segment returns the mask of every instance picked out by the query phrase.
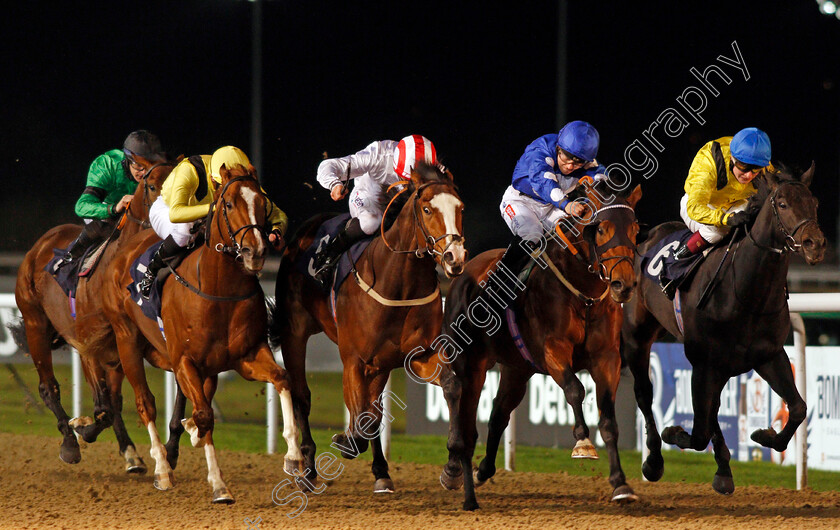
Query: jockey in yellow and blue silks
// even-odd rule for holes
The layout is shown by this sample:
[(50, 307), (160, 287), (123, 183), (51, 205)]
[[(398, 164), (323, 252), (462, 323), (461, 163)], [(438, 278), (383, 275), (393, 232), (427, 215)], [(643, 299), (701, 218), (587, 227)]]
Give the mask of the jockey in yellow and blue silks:
[(680, 203), (681, 216), (688, 228), (694, 232), (687, 242), (679, 247), (673, 254), (678, 260), (695, 254), (722, 239), (732, 228), (748, 223), (748, 215), (746, 211), (747, 200), (758, 191), (753, 181), (771, 166), (771, 144), (767, 133), (751, 126), (740, 131), (733, 137), (723, 137), (705, 144), (694, 157), (684, 188), (686, 192)]
[[(191, 230), (196, 221), (207, 216), (220, 188), (222, 166), (229, 168), (239, 165), (254, 170), (246, 154), (239, 148), (232, 146), (226, 146), (216, 150), (212, 155), (201, 155), (198, 168), (190, 158), (185, 158), (177, 165), (163, 183), (160, 196), (153, 204), (149, 211), (150, 222), (157, 235), (164, 240), (154, 255), (138, 286), (138, 290), (144, 298), (149, 298), (152, 284), (159, 270), (167, 263), (182, 255), (192, 235)], [(276, 247), (281, 246), (288, 224), (287, 215), (273, 204), (269, 202), (269, 222), (273, 228), (269, 235), (269, 241)], [(203, 177), (205, 186), (201, 187)]]
[(500, 206), (501, 215), (514, 235), (513, 239), (501, 261), (511, 270), (515, 270), (526, 255), (520, 243), (523, 239), (533, 243), (539, 241), (546, 229), (552, 229), (561, 219), (570, 215), (583, 215), (585, 206), (566, 197), (577, 185), (583, 176), (593, 176), (606, 173), (606, 169), (595, 160), (600, 142), (599, 132), (590, 124), (583, 121), (573, 121), (566, 124), (558, 133), (541, 136), (528, 145), (514, 168), (511, 184), (504, 193)]
[(65, 264), (81, 259), (86, 249), (104, 240), (114, 230), (114, 222), (126, 210), (139, 182), (145, 174), (145, 169), (134, 157), (141, 157), (152, 163), (164, 160), (165, 156), (160, 141), (156, 135), (145, 130), (137, 130), (127, 136), (121, 149), (113, 149), (97, 157), (89, 167), (85, 189), (75, 204), (75, 213), (85, 221), (84, 228), (78, 237), (68, 248), (62, 259)]

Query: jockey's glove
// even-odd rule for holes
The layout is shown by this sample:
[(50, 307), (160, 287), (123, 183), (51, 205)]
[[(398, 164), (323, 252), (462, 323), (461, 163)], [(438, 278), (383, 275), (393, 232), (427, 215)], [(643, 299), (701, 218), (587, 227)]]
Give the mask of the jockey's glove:
[(741, 226), (747, 224), (749, 220), (749, 216), (747, 212), (742, 211), (738, 211), (730, 214), (725, 218), (725, 226), (736, 227)]

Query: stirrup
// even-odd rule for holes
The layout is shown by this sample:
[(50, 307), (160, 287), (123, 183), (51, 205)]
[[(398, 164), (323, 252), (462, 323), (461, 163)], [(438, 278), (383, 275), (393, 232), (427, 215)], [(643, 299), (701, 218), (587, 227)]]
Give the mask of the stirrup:
[(148, 275), (144, 275), (144, 277), (138, 282), (137, 287), (141, 295), (144, 299), (148, 300), (151, 294), (152, 284), (153, 286), (154, 279)]

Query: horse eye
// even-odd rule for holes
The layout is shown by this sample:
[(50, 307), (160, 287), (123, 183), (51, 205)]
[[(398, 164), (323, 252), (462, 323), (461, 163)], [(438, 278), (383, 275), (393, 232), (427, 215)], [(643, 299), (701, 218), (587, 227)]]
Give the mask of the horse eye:
[(427, 207), (423, 207), (423, 211), (428, 215), (429, 214), (431, 214), (431, 210)]
[(226, 209), (230, 210), (232, 208), (232, 204), (228, 201), (226, 201), (225, 205)]
[(782, 202), (779, 203), (779, 208), (782, 209), (786, 209), (787, 207), (786, 203)]
[(153, 192), (157, 190), (156, 189), (154, 185), (149, 185), (149, 190)]

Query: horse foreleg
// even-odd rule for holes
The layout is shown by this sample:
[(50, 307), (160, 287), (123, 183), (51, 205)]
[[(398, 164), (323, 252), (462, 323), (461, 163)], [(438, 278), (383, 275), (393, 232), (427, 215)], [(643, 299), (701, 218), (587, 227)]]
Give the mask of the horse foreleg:
[(302, 475), (305, 479), (298, 483), (308, 490), (310, 484), (314, 486), (318, 475), (315, 463), (316, 445), (312, 436), (309, 421), (309, 416), (311, 408), (311, 393), (306, 378), (305, 362), (307, 337), (293, 336), (287, 328), (281, 333), (281, 351), (289, 380), (295, 421), (301, 432), (300, 448), (302, 456)]
[(692, 433), (687, 433), (681, 426), (672, 426), (663, 430), (662, 439), (667, 443), (675, 445), (683, 449), (692, 449), (698, 451), (703, 451), (709, 446), (717, 419), (717, 415), (720, 405), (720, 394), (728, 378), (708, 368), (695, 366), (693, 370), (691, 383), (694, 418)]
[(618, 425), (616, 420), (615, 403), (616, 394), (620, 379), (620, 357), (617, 350), (613, 353), (607, 352), (603, 357), (595, 359), (590, 369), (591, 375), (596, 385), (596, 392), (600, 414), (598, 427), (607, 449), (610, 468), (609, 482), (613, 488), (612, 502), (632, 502), (638, 499), (631, 487), (627, 484), (625, 475), (621, 466), (618, 448)]
[(396, 490), (394, 484), (389, 474), (389, 466), (382, 449), (380, 435), (378, 434), (371, 439), (371, 446), (373, 457), (373, 461), (371, 466), (371, 470), (375, 478), (374, 493), (392, 493)]
[[(338, 433), (332, 436), (332, 442), (331, 446), (339, 450), (342, 457), (346, 459), (353, 459), (368, 449), (369, 438), (357, 434), (358, 427), (363, 414), (371, 405), (367, 389), (367, 381), (365, 375), (365, 364), (355, 356), (349, 356), (344, 363), (342, 386), (345, 404), (350, 414), (350, 423), (344, 432)], [(380, 417), (376, 417), (376, 425), (378, 426)]]
[(120, 453), (126, 461), (125, 469), (127, 473), (145, 474), (147, 470), (146, 466), (142, 459), (137, 452), (135, 447), (128, 433), (122, 416), (123, 398), (121, 391), (124, 375), (121, 366), (109, 371), (105, 372), (110, 392), (113, 415), (113, 425), (115, 436), (118, 442)]
[(447, 490), (457, 490), (463, 486), (463, 471), (461, 463), (462, 454), (464, 450), (464, 437), (460, 422), (460, 404), (462, 396), (462, 382), (452, 369), (448, 369), (440, 375), (440, 382), (449, 411), (449, 431), (447, 443), (449, 458), (441, 473), (440, 478), (441, 485)]
[(495, 397), (488, 427), (488, 433), (486, 454), (475, 473), (474, 479), (476, 487), (480, 486), (495, 474), (496, 470), (495, 462), (502, 435), (509, 423), (511, 414), (523, 399), (527, 388), (527, 382), (533, 373), (519, 371), (503, 365), (501, 369), (499, 388)]
[(772, 427), (757, 430), (751, 434), (751, 439), (761, 445), (781, 452), (785, 450), (800, 424), (804, 421), (807, 413), (806, 404), (797, 390), (789, 359), (786, 352), (782, 350), (769, 361), (754, 369), (768, 383), (771, 389), (787, 403), (789, 414), (787, 422), (780, 433), (776, 433)]
[(176, 469), (179, 456), (179, 446), (181, 436), (185, 431), (182, 421), (184, 418), (187, 399), (177, 383), (175, 384), (176, 394), (173, 406), (172, 414), (169, 425), (169, 437), (165, 445), (167, 456), (167, 461), (173, 470)]
[(235, 368), (245, 379), (272, 383), (279, 395), (283, 422), (283, 436), (287, 444), (287, 450), (284, 460), (284, 471), (293, 476), (299, 474), (302, 466), (303, 456), (301, 452), (290, 387), (287, 372), (276, 363), (272, 352), (266, 343), (262, 343), (251, 360), (241, 360)]
[(95, 361), (90, 361), (82, 356), (81, 362), (85, 376), (93, 391), (94, 403), (94, 417), (81, 416), (70, 420), (70, 425), (83, 440), (88, 443), (94, 443), (101, 432), (113, 424), (113, 406), (111, 394), (106, 378), (105, 370)]
[(571, 353), (574, 346), (567, 340), (550, 339), (546, 342), (545, 357), (547, 370), (556, 383), (563, 389), (566, 401), (572, 408), (575, 420), (575, 425), (573, 429), (573, 434), (576, 444), (571, 454), (572, 459), (598, 459), (597, 452), (589, 437), (590, 433), (583, 414), (583, 402), (585, 395), (585, 388), (575, 374), (571, 365)]
[(634, 297), (625, 307), (625, 318), (622, 329), (622, 354), (633, 376), (635, 399), (645, 421), (645, 443), (649, 453), (642, 466), (642, 473), (647, 480), (653, 482), (658, 481), (664, 475), (664, 461), (661, 450), (662, 442), (653, 411), (653, 388), (650, 378), (650, 352), (652, 344), (661, 328), (655, 318), (645, 310), (638, 298)]
[(223, 480), (222, 475), (217, 459), (212, 433), (212, 426), (211, 430), (206, 433), (204, 437), (204, 443), (203, 445), (208, 471), (207, 481), (211, 486), (213, 494), (212, 503), (219, 504), (231, 504), (235, 502), (235, 499)]
[(725, 494), (731, 494), (735, 488), (730, 466), (729, 464), (731, 456), (723, 435), (718, 421), (715, 421), (714, 430), (712, 441), (715, 460), (718, 466), (713, 482), (713, 487), (718, 493)]
[(477, 366), (473, 366), (470, 374), (462, 379), (463, 388), (460, 402), (458, 419), (461, 431), (463, 433), (464, 449), (461, 456), (461, 463), (463, 471), (464, 491), (465, 496), (463, 509), (471, 511), (479, 508), (476, 497), (472, 461), (478, 436), (476, 423), (479, 398), (486, 378), (487, 362), (483, 358)]
[(154, 485), (157, 489), (166, 490), (174, 487), (174, 473), (166, 458), (166, 449), (161, 442), (155, 423), (156, 417), (155, 399), (149, 388), (145, 373), (142, 353), (137, 349), (138, 339), (138, 332), (131, 323), (120, 322), (113, 322), (121, 363), (126, 377), (134, 390), (136, 407), (141, 420), (146, 427), (149, 434), (151, 446), (150, 453), (155, 462)]

